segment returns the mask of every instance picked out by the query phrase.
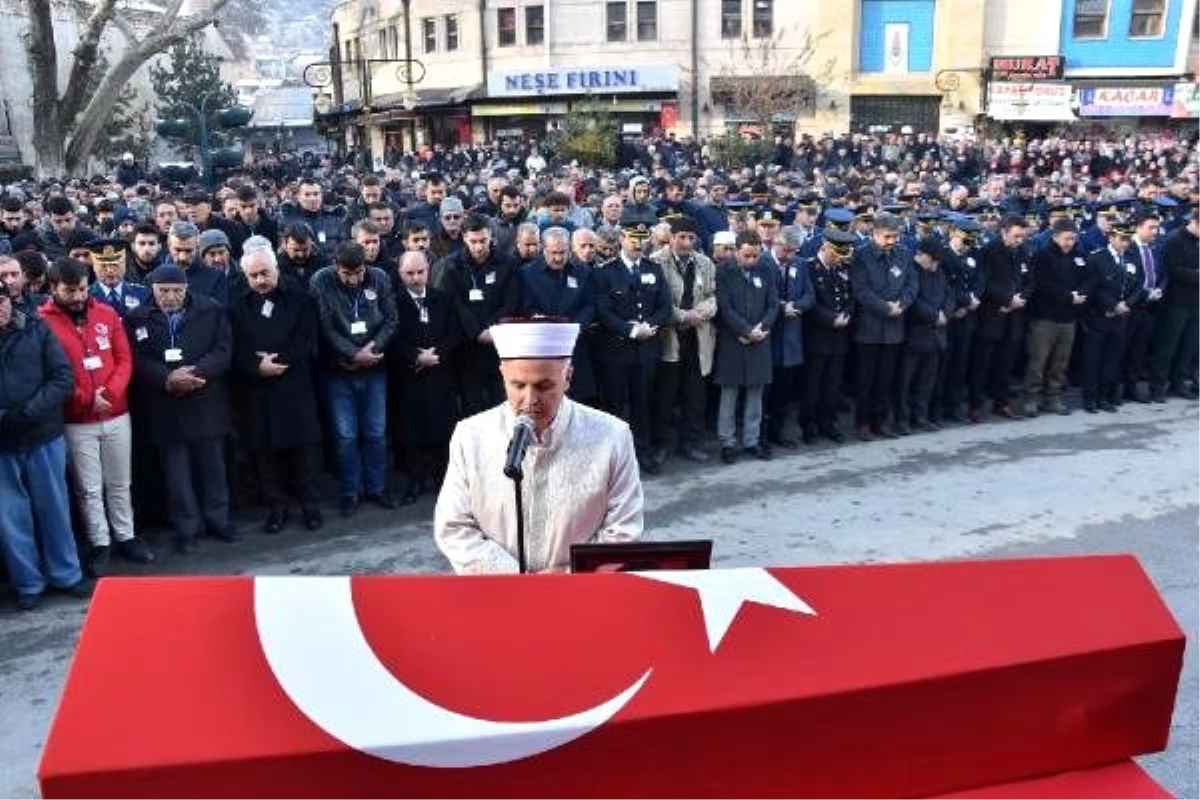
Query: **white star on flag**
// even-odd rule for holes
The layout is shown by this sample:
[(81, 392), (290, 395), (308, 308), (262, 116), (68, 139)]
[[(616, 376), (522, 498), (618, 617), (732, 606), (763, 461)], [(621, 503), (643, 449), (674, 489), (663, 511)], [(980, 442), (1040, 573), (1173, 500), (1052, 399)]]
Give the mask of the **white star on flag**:
[(738, 568), (721, 570), (669, 570), (634, 573), (639, 577), (693, 589), (698, 592), (703, 613), (711, 652), (715, 653), (743, 603), (752, 602), (815, 616), (816, 611), (763, 568)]

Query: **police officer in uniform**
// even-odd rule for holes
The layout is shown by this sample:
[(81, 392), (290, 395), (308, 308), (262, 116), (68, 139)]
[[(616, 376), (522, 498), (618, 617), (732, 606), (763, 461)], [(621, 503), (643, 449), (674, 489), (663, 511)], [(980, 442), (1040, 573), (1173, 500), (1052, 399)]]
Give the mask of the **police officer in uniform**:
[(635, 217), (623, 221), (620, 252), (593, 275), (596, 315), (601, 331), (596, 342), (596, 357), (603, 407), (610, 413), (629, 421), (633, 434), (639, 462), (647, 474), (658, 474), (660, 467), (652, 452), (651, 421), (651, 389), (661, 351), (658, 330), (672, 318), (671, 293), (661, 267), (644, 255), (644, 247), (650, 236), (650, 227)]
[(847, 267), (852, 256), (856, 238), (847, 231), (831, 228), (823, 234), (823, 242), (816, 256), (804, 265), (810, 274), (816, 302), (804, 318), (805, 368), (803, 374), (804, 401), (801, 405), (803, 441), (813, 445), (821, 434), (835, 443), (842, 443), (846, 437), (837, 424), (839, 393), (849, 346), (854, 301)]
[(975, 332), (976, 314), (982, 292), (982, 273), (978, 261), (977, 238), (982, 231), (980, 224), (966, 214), (950, 216), (946, 246), (943, 255), (943, 267), (948, 282), (955, 297), (955, 306), (946, 330), (947, 347), (939, 369), (938, 388), (930, 410), (931, 422), (939, 422), (943, 419), (956, 422), (965, 422), (963, 411), (972, 340)]
[(1121, 361), (1125, 346), (1132, 301), (1141, 289), (1143, 278), (1137, 265), (1127, 259), (1126, 254), (1133, 232), (1122, 224), (1110, 227), (1108, 246), (1089, 255), (1087, 259), (1088, 280), (1083, 294), (1088, 296), (1087, 311), (1083, 318), (1084, 339), (1081, 384), (1085, 412), (1116, 412), (1119, 398)]

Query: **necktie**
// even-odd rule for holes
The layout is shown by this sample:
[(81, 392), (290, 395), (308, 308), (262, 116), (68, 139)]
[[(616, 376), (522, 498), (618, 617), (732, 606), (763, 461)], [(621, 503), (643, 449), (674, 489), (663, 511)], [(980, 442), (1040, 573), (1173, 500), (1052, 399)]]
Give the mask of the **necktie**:
[(1145, 288), (1150, 289), (1155, 288), (1155, 268), (1151, 248), (1145, 245), (1140, 245), (1144, 272)]
[(120, 305), (120, 299), (118, 293), (116, 289), (108, 289), (108, 300), (111, 305), (116, 306)]

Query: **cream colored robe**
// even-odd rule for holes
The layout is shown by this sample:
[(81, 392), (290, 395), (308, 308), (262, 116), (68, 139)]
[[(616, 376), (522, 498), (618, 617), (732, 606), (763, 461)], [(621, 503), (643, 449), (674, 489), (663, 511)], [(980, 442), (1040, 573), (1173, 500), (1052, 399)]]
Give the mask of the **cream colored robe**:
[[(578, 543), (628, 541), (640, 538), (643, 528), (643, 495), (631, 432), (625, 421), (564, 398), (554, 422), (541, 439), (530, 446), (523, 464), (525, 474), (523, 496), (526, 524), (526, 550), (529, 572), (562, 571), (569, 569), (571, 545)], [(518, 572), (515, 504), (512, 483), (502, 472), (515, 419), (507, 403), (459, 422), (451, 439), (447, 474), (435, 506), (435, 541), (458, 574), (509, 573)]]

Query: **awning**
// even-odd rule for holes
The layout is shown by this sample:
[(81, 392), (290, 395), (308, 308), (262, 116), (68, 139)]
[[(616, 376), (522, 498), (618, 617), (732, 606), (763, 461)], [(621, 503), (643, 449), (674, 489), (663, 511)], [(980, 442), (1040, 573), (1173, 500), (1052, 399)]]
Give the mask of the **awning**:
[(1001, 121), (1018, 121), (1039, 122), (1072, 121), (1076, 119), (1072, 106), (1072, 86), (1064, 83), (1014, 83), (992, 82), (987, 84), (988, 92), (988, 104), (987, 113), (990, 118)]
[[(469, 100), (484, 96), (482, 83), (462, 87), (421, 89), (418, 83), (414, 85), (415, 101), (412, 106), (413, 109), (443, 106), (459, 105)], [(375, 95), (372, 105), (376, 110), (403, 110), (407, 91)]]
[(484, 104), (473, 104), (471, 111), (472, 117), (504, 117), (527, 116), (559, 115), (566, 114), (568, 110), (568, 104), (564, 102), (545, 102), (541, 103), (510, 103), (490, 105)]

